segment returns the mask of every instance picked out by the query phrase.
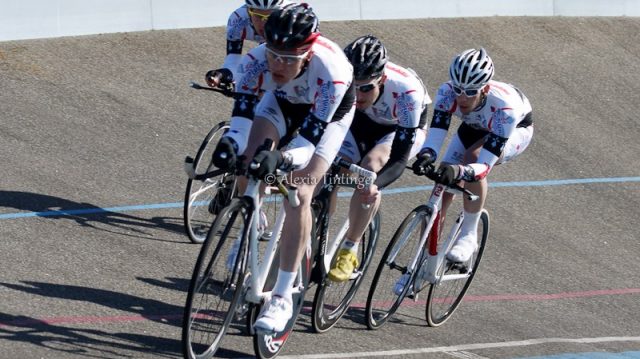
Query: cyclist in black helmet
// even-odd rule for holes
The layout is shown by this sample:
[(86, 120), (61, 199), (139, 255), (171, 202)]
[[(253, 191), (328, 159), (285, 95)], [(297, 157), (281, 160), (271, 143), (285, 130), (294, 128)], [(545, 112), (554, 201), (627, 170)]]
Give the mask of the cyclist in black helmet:
[[(328, 275), (331, 280), (340, 282), (348, 280), (359, 263), (356, 255), (360, 240), (379, 206), (381, 199), (380, 189), (390, 184), (401, 176), (409, 158), (415, 156), (421, 147), (426, 135), (426, 122), (427, 107), (431, 100), (421, 80), (412, 70), (388, 61), (387, 52), (381, 41), (373, 35), (361, 36), (345, 47), (344, 51), (354, 68), (355, 85), (357, 98), (354, 119), (339, 154), (368, 169), (376, 172), (378, 176), (373, 186), (358, 186), (351, 199), (349, 218), (350, 225), (336, 261)], [(362, 206), (363, 203), (370, 204), (368, 208)]]
[[(317, 17), (305, 3), (283, 8), (272, 13), (265, 26), (265, 43), (251, 50), (241, 64), (236, 89), (240, 94), (236, 95), (230, 129), (220, 142), (214, 153), (214, 164), (221, 168), (232, 165), (234, 156), (243, 152), (260, 165), (252, 174), (267, 180), (278, 168), (290, 172), (289, 178), (297, 187), (301, 205), (295, 208), (285, 202), (286, 217), (281, 240), (280, 267), (271, 300), (266, 303), (255, 324), (257, 329), (280, 332), (292, 315), (292, 292), (297, 269), (310, 238), (311, 224), (311, 201), (315, 187), (322, 179), (336, 155), (353, 119), (355, 97), (352, 67), (339, 46), (319, 33)], [(267, 138), (274, 140), (275, 150), (255, 151)], [(259, 90), (264, 90), (262, 97), (258, 97)]]
[(264, 42), (264, 26), (270, 13), (287, 5), (293, 3), (289, 0), (245, 0), (245, 4), (231, 13), (228, 19), (226, 30), (227, 43), (225, 60), (221, 68), (208, 71), (205, 77), (207, 84), (212, 87), (216, 87), (231, 84), (237, 77), (238, 67), (241, 61), (243, 45), (245, 40), (253, 41), (259, 43)]

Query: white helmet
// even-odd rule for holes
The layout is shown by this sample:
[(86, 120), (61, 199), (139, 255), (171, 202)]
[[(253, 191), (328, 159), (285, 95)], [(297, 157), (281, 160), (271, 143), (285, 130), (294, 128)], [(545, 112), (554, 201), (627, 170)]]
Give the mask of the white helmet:
[(494, 72), (494, 67), (491, 59), (484, 48), (479, 49), (481, 50), (469, 49), (456, 56), (450, 66), (450, 78), (454, 85), (461, 88), (480, 88), (489, 82), (493, 76)]
[(247, 6), (254, 9), (264, 10), (268, 10), (281, 9), (284, 4), (284, 0), (245, 0)]

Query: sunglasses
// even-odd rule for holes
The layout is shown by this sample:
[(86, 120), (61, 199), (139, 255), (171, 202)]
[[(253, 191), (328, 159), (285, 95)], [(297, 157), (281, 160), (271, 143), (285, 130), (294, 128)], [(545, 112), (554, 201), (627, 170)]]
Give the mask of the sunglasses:
[(458, 96), (462, 95), (464, 93), (465, 96), (470, 97), (476, 96), (481, 90), (480, 88), (472, 89), (464, 89), (460, 87), (454, 85), (453, 88), (454, 93)]
[(376, 81), (370, 83), (358, 85), (355, 85), (356, 92), (357, 91), (361, 91), (359, 92), (366, 93), (371, 91), (375, 88), (379, 81), (376, 80)]
[(267, 57), (273, 61), (279, 62), (283, 64), (290, 65), (298, 62), (302, 60), (309, 54), (310, 50), (307, 51), (302, 54), (298, 55), (291, 55), (281, 54), (276, 52), (272, 50), (268, 47), (264, 47), (266, 48)]
[(264, 22), (266, 22), (270, 14), (263, 14), (255, 12), (255, 11), (250, 8), (248, 8), (248, 12), (250, 16), (255, 17), (259, 19)]

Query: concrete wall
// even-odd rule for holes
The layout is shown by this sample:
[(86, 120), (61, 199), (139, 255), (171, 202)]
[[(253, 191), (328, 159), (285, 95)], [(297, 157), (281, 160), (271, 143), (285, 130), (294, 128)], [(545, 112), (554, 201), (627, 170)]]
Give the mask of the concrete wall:
[[(242, 4), (243, 0), (0, 0), (0, 41), (24, 39), (82, 35), (102, 33), (140, 31), (156, 29), (191, 28), (225, 25), (229, 13)], [(449, 17), (501, 16), (640, 16), (640, 0), (308, 0), (313, 6), (322, 21), (369, 19), (436, 18)]]

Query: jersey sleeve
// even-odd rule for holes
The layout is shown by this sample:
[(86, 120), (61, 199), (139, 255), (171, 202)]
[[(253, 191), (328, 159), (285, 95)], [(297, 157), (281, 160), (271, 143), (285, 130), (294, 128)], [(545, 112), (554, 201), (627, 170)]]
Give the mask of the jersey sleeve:
[(426, 140), (422, 147), (422, 150), (429, 148), (433, 150), (437, 156), (448, 132), (451, 122), (452, 114), (456, 108), (455, 96), (449, 83), (445, 83), (440, 86), (437, 92), (434, 107), (434, 112)]
[(495, 164), (501, 156), (507, 141), (517, 126), (517, 120), (515, 115), (513, 109), (506, 107), (496, 109), (493, 113), (490, 122), (490, 133), (481, 151), (478, 159), (478, 163), (488, 166), (487, 171), (489, 171)]
[(234, 96), (234, 104), (231, 117), (230, 128), (226, 135), (234, 140), (239, 146), (238, 152), (243, 153), (246, 148), (247, 142), (255, 112), (255, 108), (259, 100), (259, 95), (264, 76), (264, 73), (267, 69), (267, 64), (264, 55), (264, 48), (259, 46), (253, 49), (244, 57), (239, 67), (238, 74), (238, 79), (236, 82), (236, 93)]

